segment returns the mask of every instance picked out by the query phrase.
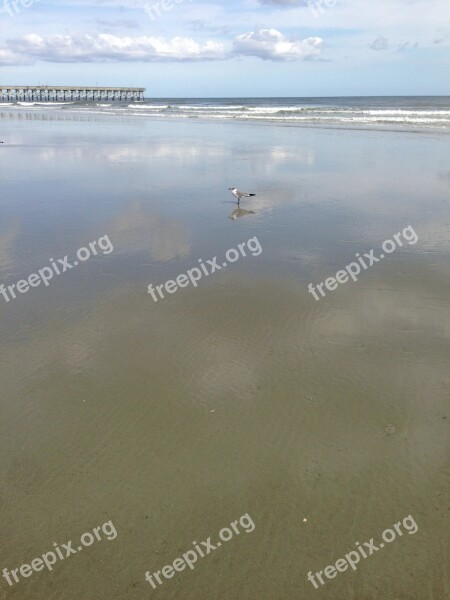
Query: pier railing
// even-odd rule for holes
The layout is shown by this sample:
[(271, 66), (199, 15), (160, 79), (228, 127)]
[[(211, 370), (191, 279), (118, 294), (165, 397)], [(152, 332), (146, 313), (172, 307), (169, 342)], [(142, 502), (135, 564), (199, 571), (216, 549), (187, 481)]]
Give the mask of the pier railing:
[(69, 86), (6, 86), (0, 85), (0, 100), (5, 101), (105, 101), (144, 101), (144, 96), (145, 88), (109, 87), (91, 87)]

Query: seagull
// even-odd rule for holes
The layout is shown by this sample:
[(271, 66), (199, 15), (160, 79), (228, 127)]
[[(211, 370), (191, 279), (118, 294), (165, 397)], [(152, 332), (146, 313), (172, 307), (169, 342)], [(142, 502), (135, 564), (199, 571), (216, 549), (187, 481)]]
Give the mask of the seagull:
[(229, 189), (232, 193), (238, 200), (238, 204), (240, 202), (241, 198), (246, 197), (252, 197), (257, 195), (253, 193), (248, 193), (240, 191), (235, 187), (231, 187), (233, 188), (229, 188)]

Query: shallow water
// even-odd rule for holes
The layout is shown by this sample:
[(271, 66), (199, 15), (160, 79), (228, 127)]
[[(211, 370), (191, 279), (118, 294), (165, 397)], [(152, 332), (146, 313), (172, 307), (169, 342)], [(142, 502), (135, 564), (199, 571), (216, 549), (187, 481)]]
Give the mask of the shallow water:
[[(118, 538), (99, 543), (10, 587), (1, 579), (4, 597), (23, 600), (141, 598), (284, 600), (315, 597), (336, 600), (443, 600), (450, 589), (445, 569), (449, 440), (449, 190), (448, 137), (436, 133), (339, 131), (244, 124), (179, 123), (100, 116), (7, 115), (0, 118), (1, 136), (0, 283), (13, 283), (106, 234), (115, 248), (111, 254), (98, 256), (6, 304), (0, 295), (1, 450), (0, 457), (2, 542), (0, 567), (11, 570), (111, 519)], [(254, 532), (240, 535), (154, 591), (143, 575), (169, 564), (199, 540), (216, 539), (218, 531), (248, 512), (256, 525)], [(319, 283), (411, 224), (420, 241), (403, 247), (318, 302), (308, 292), (308, 282)], [(306, 576), (336, 562), (360, 542), (367, 541), (411, 514), (418, 525), (417, 534), (407, 534), (315, 591)], [(147, 292), (147, 284), (159, 285), (198, 265), (198, 260), (219, 256), (257, 235), (263, 253), (245, 258), (156, 303)], [(237, 206), (227, 188), (234, 185), (259, 194)]]

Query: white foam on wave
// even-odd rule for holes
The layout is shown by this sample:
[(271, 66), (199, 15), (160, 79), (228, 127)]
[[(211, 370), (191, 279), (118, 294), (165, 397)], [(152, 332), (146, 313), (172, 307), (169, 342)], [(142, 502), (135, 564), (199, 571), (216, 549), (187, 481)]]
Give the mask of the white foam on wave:
[(133, 109), (145, 110), (152, 109), (162, 109), (167, 108), (167, 105), (158, 105), (146, 104), (144, 105), (141, 104), (137, 105), (128, 105), (128, 108)]
[(38, 101), (34, 103), (41, 106), (50, 106), (69, 105), (74, 104), (74, 102), (64, 101), (57, 102), (47, 101)]
[[(139, 116), (160, 119), (193, 119), (216, 120), (253, 121), (278, 123), (344, 124), (365, 125), (387, 124), (435, 129), (439, 127), (450, 130), (450, 111), (446, 105), (433, 110), (431, 104), (422, 108), (413, 106), (398, 108), (390, 105), (377, 107), (360, 105), (356, 107), (318, 104), (298, 105), (290, 103), (284, 106), (278, 103), (274, 105), (252, 103), (248, 105), (235, 103), (231, 104), (217, 102), (205, 103), (189, 103), (180, 104), (160, 101), (156, 103), (134, 103), (127, 104), (97, 103), (94, 110), (92, 106), (75, 106), (71, 109), (81, 113), (94, 112), (107, 115), (119, 115)], [(4, 102), (3, 106), (14, 104), (14, 108), (29, 107), (41, 108), (43, 106), (58, 108), (65, 104), (76, 104), (72, 102), (32, 102), (22, 101), (16, 104)]]
[(73, 102), (61, 102), (41, 101), (18, 101), (16, 105), (26, 107), (32, 106), (47, 107), (47, 106), (52, 107), (56, 107), (62, 105), (70, 105), (75, 103)]
[(378, 116), (402, 115), (407, 116), (407, 115), (432, 116), (440, 117), (441, 116), (450, 116), (450, 111), (442, 110), (435, 110), (431, 111), (423, 110), (408, 110), (404, 109), (390, 110), (386, 110), (376, 109), (378, 110), (361, 111), (362, 113), (367, 114)]

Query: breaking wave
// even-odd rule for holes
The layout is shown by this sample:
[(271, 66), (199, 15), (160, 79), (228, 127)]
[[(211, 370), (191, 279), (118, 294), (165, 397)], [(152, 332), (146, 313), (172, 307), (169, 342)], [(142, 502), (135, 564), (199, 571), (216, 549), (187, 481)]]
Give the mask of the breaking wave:
[(329, 99), (283, 99), (187, 100), (160, 100), (131, 103), (121, 102), (102, 103), (82, 102), (32, 102), (0, 103), (0, 107), (5, 110), (59, 110), (95, 113), (159, 119), (196, 119), (218, 121), (248, 121), (335, 126), (385, 126), (433, 129), (450, 129), (450, 98), (412, 98), (408, 100), (404, 98)]

